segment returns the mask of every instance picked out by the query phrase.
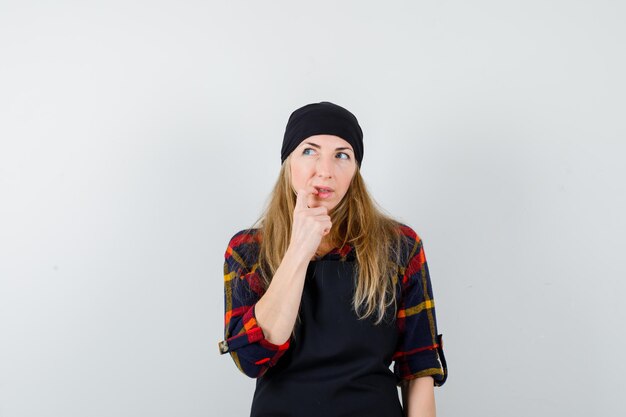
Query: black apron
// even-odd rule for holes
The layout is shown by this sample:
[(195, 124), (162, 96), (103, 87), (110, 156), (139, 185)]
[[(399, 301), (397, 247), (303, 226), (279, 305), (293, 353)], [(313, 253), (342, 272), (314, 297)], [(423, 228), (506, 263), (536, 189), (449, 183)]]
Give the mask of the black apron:
[(359, 321), (351, 306), (355, 285), (353, 277), (354, 261), (319, 260), (310, 262), (307, 270), (300, 311), (301, 322), (296, 321), (295, 336), (283, 357), (261, 377), (257, 379), (256, 388), (252, 402), (251, 417), (403, 417), (397, 389), (395, 374), (389, 369), (397, 340), (397, 330), (393, 316), (375, 326), (372, 317)]

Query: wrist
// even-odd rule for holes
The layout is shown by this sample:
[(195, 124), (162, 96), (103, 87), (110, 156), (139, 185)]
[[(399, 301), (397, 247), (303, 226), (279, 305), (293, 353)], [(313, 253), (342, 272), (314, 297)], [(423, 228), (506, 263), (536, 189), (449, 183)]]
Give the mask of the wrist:
[(288, 262), (297, 268), (303, 267), (307, 267), (310, 261), (312, 256), (310, 256), (303, 250), (299, 248), (294, 247), (290, 245), (284, 255), (283, 260)]

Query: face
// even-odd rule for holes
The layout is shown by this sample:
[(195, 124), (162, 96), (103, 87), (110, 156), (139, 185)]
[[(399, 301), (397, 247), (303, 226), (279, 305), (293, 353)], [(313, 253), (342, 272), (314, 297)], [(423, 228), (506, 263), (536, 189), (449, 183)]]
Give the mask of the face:
[(302, 141), (296, 149), (291, 154), (290, 163), (292, 186), (295, 191), (308, 186), (313, 186), (319, 190), (319, 194), (309, 194), (307, 205), (311, 207), (326, 206), (329, 212), (340, 202), (347, 192), (353, 176), (356, 170), (356, 160), (352, 146), (345, 140), (337, 136), (324, 134), (311, 136)]

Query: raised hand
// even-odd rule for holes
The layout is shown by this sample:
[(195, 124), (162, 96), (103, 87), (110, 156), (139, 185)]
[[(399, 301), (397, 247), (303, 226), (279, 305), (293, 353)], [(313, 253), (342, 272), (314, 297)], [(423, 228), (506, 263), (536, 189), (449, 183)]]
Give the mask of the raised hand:
[(332, 225), (330, 217), (327, 208), (323, 206), (315, 207), (308, 207), (309, 196), (317, 194), (317, 190), (312, 185), (308, 184), (303, 188), (298, 190), (295, 208), (294, 207), (292, 230), (290, 244), (290, 248), (299, 252), (310, 259), (314, 256), (321, 242), (322, 238), (330, 232)]

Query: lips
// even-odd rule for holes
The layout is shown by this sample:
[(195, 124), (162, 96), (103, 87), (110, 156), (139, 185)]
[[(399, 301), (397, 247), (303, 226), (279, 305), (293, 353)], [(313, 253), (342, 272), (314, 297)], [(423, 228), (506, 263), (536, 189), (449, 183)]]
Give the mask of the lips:
[(329, 187), (318, 186), (314, 186), (318, 192), (323, 193), (333, 192), (335, 190)]

